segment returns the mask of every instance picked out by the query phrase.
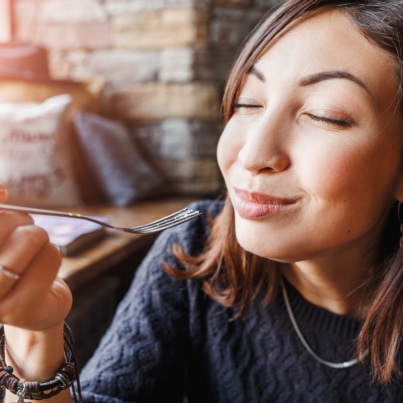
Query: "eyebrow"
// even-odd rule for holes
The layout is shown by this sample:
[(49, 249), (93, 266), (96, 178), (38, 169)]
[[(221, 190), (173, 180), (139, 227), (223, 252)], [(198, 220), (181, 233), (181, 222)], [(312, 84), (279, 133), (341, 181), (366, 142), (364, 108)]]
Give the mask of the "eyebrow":
[(266, 82), (266, 80), (262, 72), (261, 72), (254, 66), (253, 66), (249, 69), (248, 74), (251, 74), (257, 77), (260, 81), (265, 82)]
[(322, 72), (310, 75), (300, 80), (300, 86), (307, 86), (316, 84), (320, 82), (332, 79), (345, 79), (350, 81), (356, 84), (362, 88), (368, 93), (372, 96), (372, 95), (368, 88), (362, 81), (352, 74), (345, 71), (339, 71), (330, 71)]
[[(372, 98), (372, 95), (370, 91), (363, 81), (362, 81), (352, 74), (345, 71), (334, 70), (336, 71), (327, 71), (313, 74), (306, 77), (299, 81), (300, 86), (307, 86), (316, 84), (320, 82), (332, 79), (345, 79), (350, 81), (356, 84), (365, 90)], [(266, 79), (262, 72), (258, 70), (255, 66), (252, 66), (248, 72), (248, 74), (251, 74), (257, 77), (261, 82), (266, 82)]]

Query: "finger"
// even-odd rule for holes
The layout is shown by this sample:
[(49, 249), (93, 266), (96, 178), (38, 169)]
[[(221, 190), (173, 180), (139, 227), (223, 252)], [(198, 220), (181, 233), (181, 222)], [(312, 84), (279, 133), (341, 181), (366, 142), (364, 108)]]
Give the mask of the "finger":
[(31, 225), (35, 222), (29, 214), (19, 213), (9, 211), (5, 211), (0, 209), (0, 245), (6, 240), (8, 236), (16, 227), (26, 225)]
[(48, 292), (54, 282), (61, 264), (62, 258), (59, 250), (54, 245), (47, 243), (35, 256), (30, 262), (22, 277), (21, 277), (13, 291), (18, 292), (21, 288), (25, 288), (25, 296), (32, 297)]
[(1, 307), (0, 318), (7, 323), (16, 326), (36, 330), (48, 328), (64, 320), (71, 307), (72, 301), (71, 293), (66, 284), (60, 279), (56, 278), (62, 257), (58, 249), (50, 244), (46, 244), (30, 263), (29, 267), (13, 289), (8, 295)]
[[(26, 274), (25, 271), (35, 257), (48, 242), (48, 235), (43, 229), (30, 225), (26, 225), (18, 227), (11, 231), (0, 247), (0, 264), (8, 271), (22, 277)], [(4, 298), (7, 294), (16, 284), (19, 280), (13, 279), (11, 276), (7, 276), (4, 271), (0, 271), (0, 298)]]

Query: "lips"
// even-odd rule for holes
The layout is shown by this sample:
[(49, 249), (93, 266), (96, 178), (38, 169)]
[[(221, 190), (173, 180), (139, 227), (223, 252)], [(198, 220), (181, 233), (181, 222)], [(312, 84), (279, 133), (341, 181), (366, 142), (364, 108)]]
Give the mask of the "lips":
[(285, 198), (269, 195), (262, 193), (245, 191), (240, 189), (234, 188), (234, 196), (232, 200), (235, 209), (241, 217), (250, 219), (263, 217), (281, 213), (289, 209), (292, 205), (296, 203), (296, 199)]

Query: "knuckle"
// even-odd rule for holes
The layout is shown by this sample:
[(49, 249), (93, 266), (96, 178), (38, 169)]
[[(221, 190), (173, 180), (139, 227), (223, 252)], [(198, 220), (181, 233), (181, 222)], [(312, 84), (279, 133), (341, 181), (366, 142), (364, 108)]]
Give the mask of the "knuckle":
[(13, 232), (13, 236), (17, 237), (19, 239), (23, 238), (29, 240), (29, 242), (32, 246), (36, 246), (38, 247), (43, 245), (49, 242), (49, 237), (46, 231), (42, 228), (32, 225), (23, 225), (25, 226), (20, 226), (16, 228)]

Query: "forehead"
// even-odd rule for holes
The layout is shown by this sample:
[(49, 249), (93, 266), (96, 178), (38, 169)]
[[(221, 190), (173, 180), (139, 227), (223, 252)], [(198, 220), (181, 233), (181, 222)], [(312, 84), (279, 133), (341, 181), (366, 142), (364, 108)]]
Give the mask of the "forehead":
[(291, 79), (333, 70), (344, 71), (357, 77), (367, 85), (376, 98), (382, 97), (383, 94), (389, 95), (392, 93), (396, 95), (399, 86), (398, 73), (398, 64), (394, 57), (365, 37), (354, 22), (351, 16), (345, 12), (337, 10), (326, 10), (301, 20), (296, 23), (262, 54), (255, 65), (267, 77), (275, 78), (287, 77)]

